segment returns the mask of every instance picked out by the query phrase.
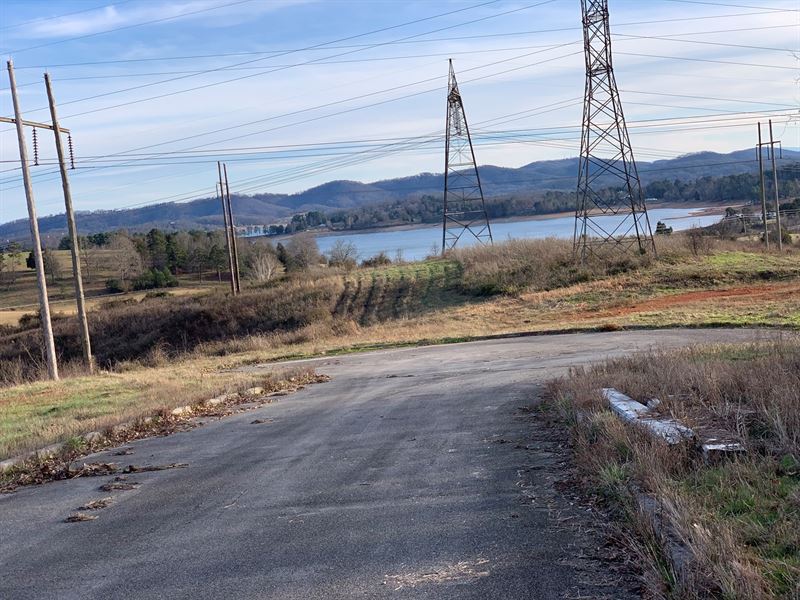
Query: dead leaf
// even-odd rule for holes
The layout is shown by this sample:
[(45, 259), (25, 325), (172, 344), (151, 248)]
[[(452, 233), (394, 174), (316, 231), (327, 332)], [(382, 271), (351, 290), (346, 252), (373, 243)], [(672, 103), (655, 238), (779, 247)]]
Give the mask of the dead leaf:
[(96, 515), (89, 515), (81, 513), (74, 513), (66, 518), (65, 522), (71, 523), (95, 520), (98, 518)]

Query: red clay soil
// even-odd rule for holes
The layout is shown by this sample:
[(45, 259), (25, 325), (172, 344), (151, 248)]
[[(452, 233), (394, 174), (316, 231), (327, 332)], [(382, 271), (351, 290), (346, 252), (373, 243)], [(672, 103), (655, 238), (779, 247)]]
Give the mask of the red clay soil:
[(675, 307), (701, 303), (708, 300), (733, 299), (745, 298), (749, 301), (757, 298), (759, 301), (789, 299), (790, 297), (797, 298), (800, 293), (800, 281), (782, 284), (754, 285), (715, 290), (705, 290), (662, 296), (592, 313), (583, 313), (586, 317), (599, 318), (624, 316), (637, 313), (658, 311)]

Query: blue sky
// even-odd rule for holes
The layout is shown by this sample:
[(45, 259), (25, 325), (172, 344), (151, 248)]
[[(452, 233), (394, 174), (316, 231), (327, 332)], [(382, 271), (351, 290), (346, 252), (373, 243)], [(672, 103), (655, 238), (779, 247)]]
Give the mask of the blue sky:
[[(537, 160), (577, 156), (584, 76), (579, 0), (416, 1), (374, 0), (133, 0), (3, 1), (0, 5), (0, 53), (15, 62), (24, 119), (49, 120), (42, 74), (46, 68), (52, 75), (62, 126), (72, 129), (78, 168), (70, 172), (76, 210), (114, 209), (213, 194), (218, 158), (226, 159), (234, 192), (296, 192), (333, 179), (373, 180), (442, 170), (447, 57), (453, 57), (481, 165), (519, 166)], [(638, 160), (662, 159), (700, 150), (730, 151), (755, 145), (755, 121), (772, 117), (785, 146), (799, 146), (800, 11), (796, 0), (743, 0), (696, 2), (669, 0), (610, 0), (616, 74)], [(15, 134), (11, 126), (0, 123), (0, 223), (26, 216)], [(35, 194), (40, 216), (64, 212), (51, 132), (39, 131), (41, 165), (33, 168)], [(5, 69), (0, 77), (0, 115), (13, 116)]]

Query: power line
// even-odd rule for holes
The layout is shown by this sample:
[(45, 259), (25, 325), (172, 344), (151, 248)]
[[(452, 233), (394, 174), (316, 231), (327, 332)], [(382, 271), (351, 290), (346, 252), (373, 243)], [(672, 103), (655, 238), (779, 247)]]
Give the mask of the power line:
[(633, 90), (623, 89), (619, 92), (625, 93), (651, 95), (669, 97), (684, 98), (725, 102), (732, 102), (750, 104), (754, 104), (774, 106), (779, 106), (789, 108), (797, 108), (797, 105), (760, 101), (756, 101), (740, 99), (735, 99), (694, 95), (679, 94), (660, 92)]
[[(235, 136), (222, 140), (217, 140), (216, 144), (222, 141), (229, 141), (295, 125), (316, 121), (322, 119), (372, 107), (423, 94), (438, 91), (438, 87), (410, 94), (341, 111), (288, 124), (254, 133), (239, 136)], [(229, 130), (240, 126), (233, 126), (202, 134), (197, 134), (146, 146), (140, 147), (130, 150), (130, 152), (161, 146), (178, 141), (182, 141), (211, 134)], [(471, 79), (470, 82), (484, 79), (504, 74), (512, 71), (563, 58), (565, 56), (561, 56), (550, 59), (499, 72), (484, 76)], [(486, 64), (468, 69), (465, 71), (471, 71), (518, 59), (519, 57), (513, 57), (513, 58)], [(304, 109), (297, 111), (249, 123), (244, 125), (250, 125), (260, 122), (272, 120), (281, 116), (290, 116), (299, 112), (306, 112), (312, 109)], [(348, 101), (362, 97), (374, 95), (379, 92), (372, 93), (348, 99)], [(341, 101), (315, 107), (314, 109), (322, 108), (334, 104), (342, 103)], [(404, 86), (398, 86), (400, 89), (431, 80), (424, 80), (415, 84), (411, 84)], [(106, 156), (121, 156), (127, 152), (119, 152)], [(205, 145), (200, 145), (190, 149), (203, 147)], [(383, 91), (390, 91), (398, 88), (389, 88), (391, 89)], [(37, 177), (40, 180), (45, 173)], [(536, 52), (528, 54), (536, 54)]]
[[(344, 49), (372, 46), (368, 44), (362, 45), (328, 46), (324, 48), (308, 48), (278, 49), (259, 51), (251, 51), (173, 56), (121, 59), (102, 61), (89, 61), (70, 63), (60, 63), (41, 65), (20, 66), (17, 70), (85, 66), (159, 61), (188, 60), (203, 58), (221, 58), (237, 56), (269, 55), (306, 51), (328, 49)], [(567, 27), (522, 31), (435, 38), (423, 40), (386, 42), (386, 45), (391, 45), (415, 43), (431, 43), (445, 41), (455, 41), (501, 37), (526, 36), (539, 34), (581, 30), (581, 27)], [(690, 22), (703, 20), (755, 16), (780, 12), (798, 12), (792, 9), (775, 10), (717, 15), (699, 16), (618, 23), (614, 23), (614, 30), (621, 27), (678, 22)], [(756, 28), (736, 29), (713, 31), (707, 33), (722, 33), (749, 30), (793, 27), (796, 25), (778, 25)], [(695, 32), (691, 34), (669, 34), (672, 35), (699, 35), (707, 32)]]
[[(343, 64), (377, 62), (423, 58), (456, 56), (461, 55), (482, 54), (539, 48), (555, 48), (564, 46), (566, 44), (550, 44), (548, 45), (539, 45), (484, 49), (395, 56), (365, 58), (341, 60), (321, 60), (310, 66), (338, 64)], [(179, 74), (203, 74), (207, 71), (199, 70), (189, 70), (187, 71), (169, 71), (138, 73), (125, 73), (59, 78), (59, 81), (74, 81), (115, 78), (144, 77)], [(265, 67), (247, 66), (249, 67), (224, 67), (220, 70), (229, 71), (261, 70)], [(307, 62), (281, 65), (271, 65), (271, 67), (283, 68), (291, 68), (301, 66), (309, 66)], [(17, 88), (39, 84), (39, 82), (31, 82), (25, 84), (17, 85)], [(0, 86), (0, 90), (9, 89)]]
[[(124, 156), (126, 153), (152, 148), (222, 132), (275, 120), (340, 104), (439, 80), (439, 76), (374, 92), (364, 94), (307, 108), (272, 116), (267, 118), (196, 134), (136, 148), (132, 150), (119, 152), (106, 156)], [(437, 87), (392, 98), (303, 120), (290, 123), (267, 129), (218, 140), (214, 143), (225, 142), (261, 134), (297, 125), (309, 123), (323, 119), (373, 107), (425, 94), (440, 91)], [(467, 83), (498, 76), (512, 71), (530, 67), (577, 54), (577, 52), (540, 61), (468, 80)], [(462, 72), (469, 72), (494, 66), (544, 52), (538, 51), (489, 63), (466, 69)], [(203, 144), (188, 149), (194, 149), (209, 145)], [(566, 46), (570, 44), (563, 44), (556, 47)]]
[[(302, 166), (288, 171), (284, 170), (276, 177), (270, 174), (257, 176), (240, 181), (240, 183), (251, 183), (247, 186), (239, 186), (239, 192), (250, 191), (262, 188), (266, 185), (276, 185), (299, 180), (333, 170), (364, 163), (386, 156), (397, 151), (412, 150), (427, 142), (424, 140), (412, 139), (407, 142), (364, 151), (355, 156), (345, 157), (336, 161), (323, 161), (315, 164)], [(723, 127), (737, 127), (750, 126), (748, 124), (742, 124), (707, 126), (680, 129), (673, 127), (664, 132), (671, 133), (677, 131), (693, 131), (701, 129), (711, 129)], [(206, 189), (202, 188), (183, 196), (182, 200), (196, 198), (196, 194)], [(702, 165), (696, 165), (692, 168), (703, 166), (717, 166), (731, 163), (706, 163)], [(634, 127), (658, 127), (664, 125), (656, 124), (642, 124)], [(166, 198), (181, 197), (180, 193)], [(572, 127), (576, 135), (579, 129)], [(153, 201), (141, 203), (141, 205), (147, 205)], [(749, 163), (754, 161), (749, 160), (741, 162)], [(516, 139), (508, 143), (516, 143)], [(575, 178), (571, 176), (567, 178)]]
[[(685, 39), (672, 39), (680, 36), (753, 31), (758, 31), (767, 29), (794, 28), (796, 25), (778, 25), (774, 26), (741, 28), (701, 32), (691, 32), (675, 34), (664, 36), (649, 36), (626, 34), (616, 34), (617, 37), (633, 40), (639, 39), (650, 40), (659, 40), (683, 43), (687, 43), (769, 51), (792, 52), (790, 48), (769, 47)], [(454, 51), (434, 53), (418, 54), (339, 60), (321, 60), (313, 65), (345, 64), (388, 61), (435, 57), (479, 54), (548, 47), (553, 45), (534, 45), (474, 50)], [(199, 74), (207, 73), (207, 70), (196, 69), (179, 71), (152, 71), (136, 73), (129, 72), (59, 78), (59, 81), (75, 81), (137, 77), (151, 77), (168, 75)], [(259, 70), (264, 67), (245, 66), (247, 67), (220, 67), (221, 71)], [(308, 65), (308, 62), (282, 65), (271, 65), (271, 67), (288, 68)], [(35, 81), (17, 85), (18, 88), (39, 84)], [(0, 86), (0, 90), (9, 88)], [(419, 40), (423, 42), (428, 40)]]
[(790, 48), (783, 48), (736, 44), (698, 40), (684, 39), (676, 39), (666, 36), (648, 36), (625, 34), (617, 34), (617, 37), (625, 38), (622, 41), (631, 40), (658, 40), (681, 43), (687, 43), (725, 47), (770, 51), (789, 52), (794, 51)]
[(788, 70), (795, 71), (796, 67), (776, 65), (749, 63), (734, 61), (724, 61), (720, 60), (682, 57), (637, 53), (625, 52), (615, 52), (615, 54), (630, 56), (657, 58), (671, 60), (677, 60), (697, 62), (702, 62), (731, 65)]
[[(69, 101), (61, 104), (72, 104), (107, 96), (182, 80), (205, 74), (219, 72), (231, 67), (238, 67), (260, 62), (269, 58), (274, 58), (302, 51), (303, 50), (292, 50), (267, 57), (248, 60), (223, 67), (209, 69), (193, 74), (174, 77), (158, 81), (103, 93)], [(68, 116), (74, 117), (103, 111), (198, 90), (285, 70), (293, 67), (280, 67), (274, 68), (268, 66), (264, 72), (234, 78), (187, 88), (153, 96), (73, 114)], [(323, 47), (339, 42), (352, 40), (403, 27), (463, 12), (499, 2), (501, 0), (489, 0), (489, 1), (467, 7), (398, 24), (309, 46), (305, 50)], [(516, 12), (555, 1), (556, 0), (544, 0), (540, 3), (469, 21), (434, 30), (436, 32), (459, 27)], [(358, 49), (300, 63), (296, 66), (318, 62), (330, 58), (335, 58), (359, 52), (366, 48), (380, 47), (386, 43), (376, 43)], [(425, 35), (432, 32), (426, 32), (405, 37), (400, 39), (411, 39)], [(45, 109), (35, 109), (27, 112), (32, 113)]]
[[(744, 5), (736, 4), (713, 2), (697, 0), (664, 0), (668, 2), (683, 3), (716, 6), (754, 9), (767, 10), (773, 12), (784, 11), (788, 9), (780, 8), (773, 8), (761, 6)], [(798, 12), (795, 8), (794, 11)]]

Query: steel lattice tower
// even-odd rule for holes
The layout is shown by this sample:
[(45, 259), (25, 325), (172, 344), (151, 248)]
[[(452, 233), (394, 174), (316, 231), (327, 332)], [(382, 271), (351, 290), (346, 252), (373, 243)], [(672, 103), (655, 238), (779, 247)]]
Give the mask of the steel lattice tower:
[(581, 0), (586, 68), (586, 81), (574, 240), (574, 253), (584, 261), (591, 254), (605, 256), (611, 251), (628, 252), (635, 248), (639, 253), (656, 252), (655, 245), (613, 70), (609, 21), (608, 0)]
[(451, 60), (450, 59), (447, 104), (444, 193), (442, 253), (454, 248), (466, 232), (482, 243), (492, 243), (492, 235), (471, 139), (462, 101)]

